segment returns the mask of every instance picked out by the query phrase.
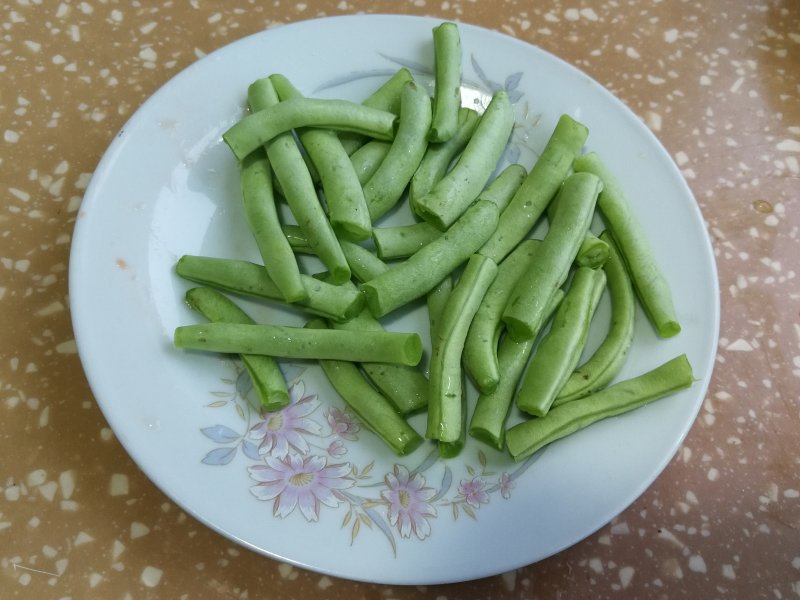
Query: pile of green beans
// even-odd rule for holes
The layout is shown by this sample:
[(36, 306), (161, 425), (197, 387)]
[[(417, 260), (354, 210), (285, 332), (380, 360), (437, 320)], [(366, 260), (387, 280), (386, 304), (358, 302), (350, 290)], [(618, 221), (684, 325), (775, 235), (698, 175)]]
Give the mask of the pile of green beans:
[[(461, 105), (462, 57), (458, 25), (446, 21), (433, 29), (433, 92), (403, 67), (360, 103), (345, 100), (308, 98), (283, 74), (274, 73), (253, 82), (248, 89), (249, 113), (221, 136), (239, 161), (242, 207), (262, 264), (236, 257), (181, 256), (174, 269), (180, 278), (198, 285), (186, 291), (186, 304), (210, 321), (176, 327), (173, 342), (177, 348), (238, 355), (250, 377), (263, 411), (280, 411), (290, 400), (279, 366), (280, 360), (315, 360), (343, 401), (395, 454), (406, 455), (425, 443), (437, 445), (441, 458), (457, 456), (470, 437), (521, 460), (563, 436), (690, 386), (694, 377), (685, 354), (627, 381), (617, 381), (633, 341), (637, 302), (660, 337), (676, 336), (681, 330), (669, 287), (619, 182), (594, 152), (583, 153), (590, 130), (571, 116), (562, 115), (533, 165), (505, 164), (502, 158), (513, 135), (515, 108), (504, 89), (493, 91), (482, 113)], [(256, 322), (234, 302), (240, 296), (287, 308), (306, 317), (304, 326)], [(426, 309), (431, 348), (423, 349), (421, 331), (391, 331), (391, 317), (400, 310)], [(582, 362), (591, 327), (606, 328), (602, 343)], [(314, 255), (326, 270), (311, 274), (301, 268), (300, 254)], [(596, 323), (596, 308), (605, 295), (611, 303), (611, 323)], [(384, 222), (405, 203), (412, 220), (398, 225)], [(425, 412), (425, 428), (415, 429), (409, 419)], [(608, 229), (599, 234), (590, 230), (598, 215)], [(533, 237), (544, 217), (548, 227), (540, 240)]]

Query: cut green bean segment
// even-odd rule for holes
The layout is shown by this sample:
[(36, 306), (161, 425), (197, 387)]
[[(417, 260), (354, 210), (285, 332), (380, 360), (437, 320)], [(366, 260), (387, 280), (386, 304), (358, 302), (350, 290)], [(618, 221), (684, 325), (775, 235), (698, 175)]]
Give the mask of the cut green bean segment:
[(278, 215), (273, 192), (271, 167), (262, 151), (256, 151), (241, 162), (240, 181), (244, 211), (249, 228), (257, 245), (265, 267), (269, 276), (282, 293), (284, 300), (291, 303), (303, 300), (308, 297), (300, 276), (300, 270), (289, 242), (281, 233), (281, 225)]
[[(413, 81), (412, 73), (404, 67), (398, 70), (375, 91), (361, 103), (367, 107), (386, 111), (398, 116), (400, 112), (400, 98), (403, 85), (408, 81)], [(340, 132), (339, 137), (347, 153), (351, 155), (362, 146), (370, 140), (369, 136), (352, 132)]]
[(543, 317), (551, 296), (564, 282), (593, 217), (597, 196), (603, 184), (598, 177), (587, 173), (577, 173), (567, 177), (559, 194), (559, 207), (537, 252), (537, 257), (517, 283), (504, 310), (503, 321), (511, 336), (518, 340), (536, 337), (543, 323)]
[(300, 227), (294, 224), (283, 224), (281, 230), (293, 252), (293, 253), (306, 254), (315, 254), (309, 245), (307, 237)]
[[(289, 405), (289, 394), (285, 378), (277, 363), (272, 357), (250, 354), (240, 354), (241, 361), (247, 371), (262, 408), (270, 413)], [(185, 297), (189, 306), (199, 312), (212, 322), (245, 323), (255, 322), (238, 306), (234, 302), (218, 291), (204, 287), (189, 289), (186, 293)]]
[(364, 308), (364, 299), (362, 294), (355, 290), (317, 280), (305, 274), (300, 274), (306, 293), (306, 299), (292, 304), (285, 303), (281, 291), (270, 278), (263, 266), (248, 261), (188, 255), (183, 255), (176, 264), (176, 273), (186, 280), (234, 293), (277, 301), (287, 306), (301, 307), (313, 314), (339, 321), (349, 320)]
[(462, 53), (460, 37), (457, 25), (452, 22), (444, 22), (433, 29), (434, 57), (434, 81), (433, 116), (428, 137), (431, 142), (444, 142), (450, 139), (456, 133), (458, 125), (458, 114), (461, 103), (461, 67)]
[[(503, 450), (506, 423), (518, 385), (536, 343), (536, 339), (517, 341), (506, 335), (500, 343), (497, 352), (497, 359), (502, 376), (495, 387), (490, 391), (479, 395), (470, 421), (469, 432), (471, 436), (499, 450)], [(553, 297), (548, 308), (548, 318), (558, 307), (565, 294), (560, 288)]]
[(379, 318), (408, 303), (425, 295), (454, 270), (469, 258), (490, 236), (497, 224), (499, 211), (496, 205), (488, 201), (479, 201), (469, 208), (457, 222), (441, 236), (421, 249), (401, 263), (361, 286), (366, 296), (367, 304), (374, 317)]
[[(292, 132), (285, 132), (271, 139), (265, 145), (268, 158), (282, 189), (283, 194), (297, 223), (306, 235), (309, 245), (331, 274), (331, 283), (342, 283), (350, 279), (350, 271), (330, 222), (321, 205), (314, 185)], [(270, 78), (263, 78), (252, 83), (248, 89), (248, 99), (255, 115), (267, 112), (281, 103)], [(293, 102), (303, 99), (292, 99), (285, 102)]]
[[(384, 395), (401, 415), (408, 415), (419, 411), (425, 408), (428, 402), (428, 380), (418, 367), (374, 362), (362, 362), (361, 366), (368, 378)], [(384, 331), (383, 325), (367, 311), (363, 311), (357, 317), (345, 323), (333, 323), (332, 328), (350, 331)]]
[[(349, 361), (334, 359), (324, 359), (319, 361), (320, 366), (334, 389), (359, 418), (363, 424), (387, 444), (396, 454), (401, 456), (413, 452), (424, 440), (395, 410), (391, 403), (368, 382), (356, 365)], [(317, 333), (328, 331), (326, 323), (319, 320), (312, 320), (306, 324), (306, 330)]]
[(328, 329), (318, 332), (298, 327), (256, 324), (222, 323), (210, 323), (199, 325), (189, 325), (176, 328), (174, 338), (176, 347), (214, 352), (258, 354), (294, 359), (329, 359), (356, 362), (372, 361), (414, 366), (419, 363), (422, 353), (422, 343), (417, 333), (402, 333), (379, 331), (345, 331)]
[[(426, 302), (428, 310), (430, 340), (432, 344), (437, 340), (436, 329), (441, 321), (444, 314), (444, 310), (453, 288), (453, 276), (447, 276), (432, 290), (426, 295)], [(428, 403), (428, 420), (438, 421), (441, 416), (441, 407), (440, 403)]]
[(341, 244), (344, 253), (354, 277), (359, 281), (363, 283), (368, 281), (387, 271), (390, 267), (366, 248), (355, 243), (343, 241)]
[(611, 306), (611, 322), (606, 336), (588, 360), (577, 368), (567, 380), (553, 403), (554, 407), (589, 394), (608, 385), (619, 372), (626, 360), (634, 336), (635, 299), (631, 283), (618, 250), (609, 232), (601, 233), (600, 239), (606, 242), (609, 252), (609, 256), (603, 267), (606, 274)]
[(373, 239), (378, 256), (383, 260), (407, 258), (442, 235), (442, 231), (425, 221), (407, 225), (376, 227), (372, 230)]
[(597, 269), (602, 268), (609, 256), (609, 249), (606, 243), (591, 232), (587, 232), (578, 251), (575, 262), (579, 266)]
[[(316, 168), (328, 208), (328, 218), (334, 230), (340, 238), (352, 241), (363, 241), (371, 236), (371, 224), (362, 187), (352, 163), (336, 133), (332, 130), (315, 128), (302, 128), (297, 131), (300, 142)], [(281, 101), (303, 97), (302, 93), (283, 75), (275, 74), (269, 77)]]
[(512, 427), (506, 433), (506, 445), (513, 459), (520, 461), (548, 444), (591, 425), (600, 420), (625, 413), (690, 387), (694, 380), (692, 368), (684, 353), (654, 369), (634, 378), (623, 381), (583, 398), (555, 407), (544, 418), (533, 418)]
[(577, 365), (586, 343), (589, 329), (596, 308), (606, 283), (604, 271), (580, 266), (574, 274), (564, 298), (555, 314), (551, 327), (541, 340), (524, 376), (517, 397), (516, 403), (518, 408), (528, 414), (539, 417), (546, 415), (556, 396)]
[(492, 202), (497, 205), (501, 212), (506, 209), (527, 176), (527, 172), (525, 168), (518, 164), (510, 164), (500, 172), (500, 174), (482, 191), (478, 197), (479, 200), (487, 200)]
[(436, 183), (430, 192), (411, 203), (415, 213), (441, 230), (448, 228), (478, 196), (494, 172), (507, 144), (514, 122), (512, 109), (507, 93), (501, 90), (495, 93), (467, 145), (456, 164), (441, 180)]
[(463, 151), (473, 134), (480, 119), (479, 115), (475, 110), (467, 108), (460, 108), (458, 118), (458, 128), (453, 136), (445, 142), (429, 144), (425, 154), (409, 185), (409, 198), (412, 205), (431, 190), (445, 175), (448, 169), (459, 154)]
[(439, 456), (447, 459), (457, 457), (463, 449), (466, 443), (468, 432), (469, 407), (466, 398), (466, 378), (465, 373), (461, 372), (461, 394), (462, 398), (461, 405), (461, 418), (460, 433), (458, 439), (451, 441), (446, 441), (438, 440), (438, 446)]
[(463, 360), (467, 372), (481, 393), (488, 394), (496, 387), (502, 378), (498, 355), (498, 342), (503, 329), (502, 314), (517, 281), (524, 274), (535, 255), (540, 240), (527, 239), (521, 242), (498, 266), (497, 276), (487, 291), (479, 308), (471, 323), (465, 343)]
[(391, 141), (394, 137), (395, 115), (387, 111), (367, 107), (347, 100), (331, 99), (300, 98), (279, 103), (266, 109), (254, 112), (244, 117), (225, 132), (222, 137), (237, 159), (241, 160), (246, 156), (278, 135), (300, 127), (318, 127), (360, 133), (376, 139)]
[(580, 152), (588, 135), (588, 128), (566, 115), (562, 115), (543, 151), (503, 213), (496, 232), (479, 252), (499, 263), (534, 227), (550, 202), (556, 195), (569, 172), (573, 162)]
[(371, 140), (350, 155), (350, 159), (359, 181), (363, 186), (374, 174), (380, 166), (391, 148), (391, 143), (378, 140)]
[(496, 276), (497, 266), (492, 260), (477, 254), (472, 254), (462, 275), (450, 294), (443, 309), (439, 323), (434, 327), (429, 372), (430, 389), (428, 406), (433, 408), (428, 414), (426, 437), (444, 442), (457, 442), (461, 437), (463, 429), (463, 403), (467, 401), (463, 396), (463, 374), (461, 359), (464, 343), (470, 323), (487, 289)]
[(401, 99), (401, 107), (398, 128), (392, 145), (383, 161), (371, 178), (364, 185), (364, 192), (371, 219), (375, 221), (392, 209), (399, 201), (425, 153), (427, 146), (426, 134), (431, 123), (431, 103), (425, 89), (410, 80), (404, 84)]
[(667, 338), (677, 335), (681, 329), (674, 306), (671, 288), (655, 256), (652, 248), (635, 214), (630, 205), (624, 190), (614, 175), (596, 153), (589, 153), (576, 159), (574, 167), (576, 171), (592, 173), (604, 180), (604, 186), (597, 203), (609, 229), (614, 237), (621, 255), (628, 270), (637, 296), (648, 318), (659, 336)]

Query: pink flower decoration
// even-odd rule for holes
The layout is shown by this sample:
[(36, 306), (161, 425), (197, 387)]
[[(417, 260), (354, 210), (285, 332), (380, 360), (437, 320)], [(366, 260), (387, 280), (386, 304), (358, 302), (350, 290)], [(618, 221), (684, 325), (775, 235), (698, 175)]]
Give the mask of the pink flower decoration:
[(282, 518), (290, 515), (297, 506), (307, 521), (319, 521), (320, 504), (335, 508), (341, 500), (338, 490), (350, 488), (354, 485), (354, 480), (347, 478), (352, 468), (346, 464), (327, 465), (326, 459), (321, 456), (311, 456), (303, 457), (293, 454), (283, 458), (265, 457), (265, 464), (248, 467), (251, 478), (259, 483), (250, 487), (252, 494), (261, 500), (273, 500), (273, 514)]
[(433, 488), (425, 486), (425, 479), (418, 473), (411, 477), (407, 468), (401, 465), (395, 465), (393, 472), (385, 475), (385, 482), (388, 489), (381, 492), (382, 499), (388, 503), (388, 517), (391, 525), (397, 528), (401, 536), (408, 539), (413, 532), (418, 539), (422, 540), (429, 536), (432, 531), (427, 517), (434, 517), (437, 513), (435, 507), (429, 502), (434, 496), (436, 492)]
[(341, 438), (351, 441), (357, 440), (357, 434), (360, 430), (360, 426), (357, 420), (349, 413), (343, 411), (335, 407), (331, 407), (326, 414), (326, 418), (331, 428), (332, 432)]
[(489, 502), (490, 496), (485, 490), (485, 482), (479, 477), (475, 477), (471, 480), (461, 480), (458, 488), (459, 494), (463, 496), (465, 501), (474, 508), (479, 508), (481, 504), (485, 504)]
[(501, 475), (498, 482), (502, 497), (505, 499), (510, 499), (511, 491), (515, 485), (509, 474), (504, 472)]
[(269, 455), (279, 458), (285, 458), (289, 453), (290, 448), (303, 454), (309, 453), (309, 446), (303, 435), (320, 435), (321, 431), (319, 424), (307, 417), (316, 410), (318, 404), (316, 395), (304, 396), (304, 384), (300, 382), (290, 388), (290, 404), (280, 411), (271, 413), (267, 412), (262, 413), (262, 420), (253, 425), (248, 433), (248, 437), (258, 443), (258, 451), (260, 455)]
[(347, 449), (344, 444), (341, 440), (335, 440), (328, 445), (327, 451), (328, 455), (335, 458), (339, 458), (343, 456), (347, 453)]

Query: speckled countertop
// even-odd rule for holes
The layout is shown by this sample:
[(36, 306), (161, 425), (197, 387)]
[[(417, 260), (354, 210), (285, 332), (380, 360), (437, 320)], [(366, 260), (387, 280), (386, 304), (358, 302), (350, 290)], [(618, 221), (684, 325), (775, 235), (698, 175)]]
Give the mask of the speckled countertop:
[[(800, 595), (800, 290), (796, 276), (800, 196), (800, 7), (792, 1), (690, 0), (579, 2), (378, 1), (236, 2), (177, 1), (143, 2), (16, 0), (0, 7), (0, 311), (0, 597), (5, 598), (685, 598), (791, 598)], [(290, 21), (357, 12), (398, 12), (460, 20), (496, 29), (537, 45), (579, 67), (617, 94), (656, 133), (681, 169), (703, 211), (717, 256), (722, 304), (721, 336), (715, 373), (697, 421), (667, 469), (633, 505), (591, 537), (539, 564), (491, 578), (456, 585), (406, 588), (354, 583), (300, 570), (240, 548), (180, 511), (139, 471), (116, 440), (93, 399), (81, 369), (70, 324), (67, 273), (71, 236), (82, 195), (104, 149), (137, 107), (174, 74), (208, 52), (245, 35)]]

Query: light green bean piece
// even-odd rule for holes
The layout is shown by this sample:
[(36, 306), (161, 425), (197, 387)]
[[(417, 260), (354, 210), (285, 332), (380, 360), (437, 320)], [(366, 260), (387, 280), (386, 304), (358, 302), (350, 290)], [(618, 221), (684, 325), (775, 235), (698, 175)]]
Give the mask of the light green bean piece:
[(559, 194), (559, 207), (537, 252), (537, 259), (531, 262), (527, 271), (518, 281), (504, 310), (503, 320), (510, 335), (518, 340), (535, 337), (543, 324), (543, 317), (551, 296), (564, 282), (593, 216), (597, 197), (602, 185), (600, 179), (590, 174), (574, 173), (566, 179)]
[(391, 141), (394, 137), (395, 115), (389, 112), (364, 106), (347, 100), (331, 99), (300, 98), (279, 103), (264, 110), (254, 112), (244, 117), (225, 132), (222, 137), (236, 157), (240, 160), (278, 135), (300, 127), (318, 127), (360, 133), (378, 139)]
[[(368, 378), (375, 386), (393, 405), (398, 413), (405, 416), (419, 411), (425, 408), (428, 402), (428, 380), (418, 367), (374, 362), (362, 362), (361, 366)], [(332, 328), (352, 331), (384, 331), (384, 327), (367, 311), (363, 311), (358, 316), (345, 323), (333, 323)]]
[(487, 200), (492, 202), (497, 205), (501, 212), (505, 211), (514, 197), (527, 176), (527, 172), (525, 168), (518, 164), (510, 164), (500, 172), (500, 174), (482, 191), (478, 197), (479, 200)]
[(464, 149), (472, 136), (480, 119), (479, 115), (475, 110), (467, 108), (460, 108), (458, 118), (458, 128), (453, 136), (445, 142), (429, 144), (425, 154), (409, 185), (409, 198), (412, 205), (420, 198), (429, 192), (445, 175), (455, 159)]
[(521, 242), (498, 266), (497, 276), (487, 291), (479, 308), (471, 323), (465, 343), (463, 358), (465, 369), (481, 393), (488, 394), (496, 387), (502, 378), (498, 355), (498, 342), (503, 329), (502, 314), (517, 281), (525, 272), (535, 256), (540, 240), (527, 239)]
[(272, 173), (264, 152), (259, 150), (250, 154), (241, 162), (240, 181), (244, 211), (251, 232), (256, 243), (268, 274), (280, 290), (285, 300), (290, 303), (304, 300), (308, 296), (300, 278), (300, 270), (289, 242), (281, 233), (281, 226), (273, 194)]
[[(351, 275), (335, 233), (319, 201), (314, 185), (292, 132), (287, 132), (270, 139), (265, 145), (268, 158), (282, 189), (284, 196), (297, 223), (305, 234), (310, 246), (329, 271), (332, 283), (341, 283), (349, 280)], [(269, 77), (252, 82), (248, 89), (248, 99), (255, 115), (269, 111), (273, 107), (282, 104)], [(304, 99), (286, 100), (287, 103)]]
[(426, 91), (414, 82), (410, 81), (404, 84), (401, 99), (401, 108), (397, 131), (392, 145), (383, 161), (371, 178), (364, 185), (364, 192), (371, 219), (375, 221), (392, 209), (399, 201), (425, 153), (427, 146), (426, 133), (429, 129), (431, 117), (431, 103)]
[(374, 174), (380, 166), (391, 148), (391, 143), (378, 140), (371, 140), (363, 145), (357, 150), (350, 155), (350, 159), (359, 181), (363, 186)]
[(233, 293), (273, 300), (287, 306), (301, 307), (313, 314), (339, 321), (349, 320), (364, 308), (364, 296), (357, 291), (320, 281), (302, 273), (301, 280), (306, 292), (306, 299), (292, 304), (285, 303), (281, 291), (270, 278), (263, 266), (247, 261), (200, 256), (184, 255), (176, 263), (176, 274), (187, 280)]
[[(274, 412), (288, 405), (289, 397), (286, 380), (277, 363), (272, 357), (262, 355), (240, 354), (241, 361), (247, 371), (262, 408), (269, 412)], [(188, 305), (213, 322), (250, 323), (254, 322), (241, 308), (223, 294), (210, 288), (203, 287), (189, 289), (185, 296)]]
[(506, 445), (514, 461), (521, 461), (546, 445), (586, 427), (600, 420), (628, 412), (691, 386), (694, 380), (692, 368), (685, 353), (637, 377), (623, 381), (585, 397), (554, 408), (543, 418), (533, 418), (512, 427), (506, 432)]
[[(342, 239), (353, 241), (362, 241), (370, 238), (371, 232), (371, 224), (362, 187), (352, 163), (336, 133), (331, 130), (315, 128), (302, 128), (296, 131), (301, 143), (318, 172), (328, 210), (328, 218), (336, 234)], [(283, 75), (274, 74), (269, 77), (281, 101), (303, 97), (302, 93)]]
[[(374, 433), (381, 439), (398, 455), (402, 456), (412, 452), (423, 443), (423, 439), (395, 410), (388, 400), (374, 388), (351, 361), (325, 359), (319, 361), (321, 368), (335, 390), (368, 429)], [(314, 332), (328, 331), (325, 323), (319, 320), (313, 320), (306, 324), (307, 330)]]
[[(438, 285), (427, 294), (426, 298), (426, 302), (428, 310), (429, 326), (429, 333), (432, 344), (437, 340), (436, 329), (442, 319), (445, 307), (453, 288), (453, 276), (446, 276)], [(441, 417), (441, 403), (429, 403), (427, 408), (428, 412), (427, 419), (438, 422)]]
[(577, 365), (586, 343), (589, 329), (596, 308), (605, 286), (606, 280), (604, 272), (586, 267), (579, 267), (574, 274), (564, 298), (555, 314), (551, 327), (542, 338), (522, 380), (516, 403), (519, 409), (533, 416), (541, 417), (547, 414), (556, 396)]
[(495, 93), (467, 145), (456, 164), (429, 192), (411, 204), (415, 213), (441, 230), (448, 228), (478, 196), (495, 170), (508, 142), (514, 123), (512, 108), (507, 93), (501, 90)]
[[(369, 96), (363, 100), (362, 105), (372, 108), (386, 111), (398, 116), (400, 112), (400, 98), (403, 85), (408, 81), (413, 81), (413, 76), (407, 68), (403, 67), (397, 71)], [(352, 132), (340, 132), (339, 137), (347, 153), (351, 155), (363, 145), (370, 143), (369, 136)]]
[(442, 231), (425, 221), (411, 224), (373, 228), (372, 235), (377, 254), (382, 260), (389, 260), (401, 258), (407, 258), (442, 235)]
[(466, 400), (463, 396), (463, 374), (461, 359), (464, 343), (470, 323), (487, 289), (496, 276), (497, 266), (492, 260), (474, 253), (470, 258), (462, 275), (450, 294), (442, 311), (440, 321), (434, 328), (429, 373), (430, 388), (429, 407), (434, 407), (428, 414), (426, 437), (444, 442), (458, 442), (462, 436), (464, 423), (463, 404)]
[(613, 380), (625, 363), (634, 336), (635, 299), (630, 280), (621, 257), (610, 233), (606, 230), (599, 238), (607, 243), (609, 256), (603, 267), (606, 274), (611, 306), (611, 322), (606, 336), (589, 359), (575, 370), (564, 385), (553, 403), (553, 407), (584, 396), (604, 387)]
[(178, 326), (173, 334), (176, 347), (210, 352), (258, 354), (294, 359), (322, 359), (343, 360), (351, 362), (382, 362), (414, 366), (418, 364), (422, 355), (422, 344), (418, 334), (380, 331), (346, 331), (327, 329), (320, 331), (311, 331), (306, 328), (259, 324), (220, 323)]
[(590, 153), (575, 159), (575, 171), (594, 173), (604, 181), (604, 188), (598, 199), (598, 206), (618, 246), (621, 255), (630, 275), (636, 294), (648, 318), (659, 336), (667, 338), (677, 335), (681, 328), (674, 306), (671, 288), (656, 258), (651, 245), (630, 205), (624, 190), (616, 178), (596, 153)]
[(462, 55), (460, 36), (456, 23), (450, 22), (444, 22), (433, 29), (434, 57), (434, 80), (433, 117), (428, 135), (428, 139), (432, 142), (445, 142), (455, 135), (458, 125), (458, 112), (461, 105), (461, 65)]
[(608, 258), (609, 254), (608, 245), (602, 240), (589, 231), (585, 236), (578, 251), (576, 258), (576, 264), (579, 266), (597, 269), (602, 268)]
[(499, 212), (496, 205), (488, 201), (479, 201), (467, 210), (464, 214), (448, 231), (401, 263), (360, 286), (366, 296), (367, 305), (374, 317), (379, 318), (408, 303), (425, 295), (454, 270), (469, 258), (489, 237), (496, 226)]
[[(516, 341), (506, 335), (499, 344), (497, 355), (499, 370), (502, 374), (496, 386), (490, 392), (480, 393), (470, 421), (469, 430), (470, 435), (498, 450), (502, 450), (504, 446), (505, 427), (518, 385), (537, 340), (533, 339)], [(564, 292), (559, 288), (551, 300), (548, 310), (548, 317), (555, 312), (564, 296)]]
[(501, 216), (500, 222), (495, 233), (479, 252), (499, 263), (534, 227), (550, 202), (556, 195), (568, 173), (575, 158), (579, 154), (588, 135), (588, 128), (566, 115), (562, 115), (543, 151)]

